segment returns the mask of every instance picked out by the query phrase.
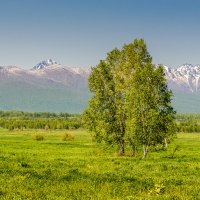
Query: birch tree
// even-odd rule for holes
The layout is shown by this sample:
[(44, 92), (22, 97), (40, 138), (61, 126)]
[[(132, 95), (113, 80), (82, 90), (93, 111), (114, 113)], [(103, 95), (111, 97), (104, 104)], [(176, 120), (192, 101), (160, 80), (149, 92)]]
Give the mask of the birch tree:
[(92, 68), (92, 71), (89, 77), (89, 88), (93, 95), (92, 99), (89, 102), (89, 106), (85, 111), (83, 115), (85, 120), (85, 126), (95, 133), (95, 136), (98, 141), (102, 141), (103, 140), (110, 144), (115, 142), (119, 147), (121, 157), (125, 154), (124, 140), (125, 130), (125, 123), (124, 119), (120, 118), (118, 115), (118, 111), (121, 104), (119, 101), (119, 95), (116, 90), (116, 68), (119, 62), (120, 52), (118, 49), (114, 49), (113, 51), (109, 52), (107, 57), (105, 60), (101, 60), (99, 64), (96, 67)]
[(174, 118), (175, 113), (171, 105), (171, 101), (172, 93), (168, 90), (162, 66), (155, 68), (150, 61), (149, 63), (145, 64), (141, 64), (134, 68), (134, 72), (132, 76), (130, 91), (127, 97), (128, 104), (127, 107), (128, 109), (127, 128), (129, 131), (130, 138), (134, 139), (143, 146), (143, 157), (146, 158), (148, 151), (150, 146), (154, 146), (158, 144), (163, 144), (165, 140), (169, 140), (174, 135), (175, 131)]
[(142, 145), (144, 158), (146, 157), (150, 146), (160, 144), (167, 144), (174, 135), (174, 124), (173, 122), (175, 113), (171, 105), (172, 92), (168, 90), (163, 68), (160, 66), (156, 68), (152, 65), (152, 59), (147, 49), (147, 47), (143, 39), (136, 39), (132, 43), (123, 46), (121, 50), (115, 49), (107, 54), (106, 60), (101, 60), (97, 66), (92, 68), (92, 71), (89, 77), (89, 88), (93, 96), (89, 103), (88, 107), (83, 114), (86, 127), (95, 133), (95, 137), (99, 141), (103, 140), (110, 144), (115, 142), (119, 147), (121, 156), (125, 154), (125, 140), (132, 146), (132, 155), (134, 155), (136, 145)]

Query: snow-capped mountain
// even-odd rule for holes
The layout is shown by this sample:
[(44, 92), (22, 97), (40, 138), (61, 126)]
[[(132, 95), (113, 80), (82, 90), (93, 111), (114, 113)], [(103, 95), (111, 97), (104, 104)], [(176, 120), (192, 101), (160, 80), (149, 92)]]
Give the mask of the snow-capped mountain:
[(37, 70), (45, 68), (49, 66), (59, 64), (57, 62), (51, 59), (50, 59), (43, 61), (39, 63), (35, 66), (34, 65), (33, 70)]
[(43, 61), (38, 64), (31, 69), (29, 70), (22, 69), (18, 67), (13, 66), (5, 67), (0, 67), (0, 81), (13, 82), (19, 83), (18, 82), (24, 83), (28, 85), (37, 85), (41, 86), (50, 85), (58, 85), (71, 88), (77, 88), (82, 87), (86, 88), (87, 86), (87, 77), (89, 76), (90, 70), (89, 68), (71, 67), (66, 67), (60, 64), (57, 64), (57, 62), (52, 60), (53, 59), (48, 59), (50, 60)]
[[(67, 67), (56, 62), (51, 59), (41, 62), (31, 69), (30, 70), (22, 69), (16, 66), (0, 67), (0, 109), (16, 110), (35, 111), (67, 112), (75, 113), (82, 112), (86, 106), (90, 96), (88, 89), (88, 77), (91, 71), (91, 68), (77, 67)], [(176, 68), (173, 67), (163, 66), (165, 71), (166, 78), (169, 88), (174, 92), (173, 102), (175, 109), (179, 112), (200, 112), (200, 65), (185, 64)]]
[(200, 95), (200, 79), (199, 81), (200, 75), (200, 65), (194, 65), (194, 66), (190, 64), (185, 64), (177, 68), (172, 68), (165, 66), (164, 66), (167, 82), (168, 80), (168, 85), (173, 91), (186, 92), (199, 93)]
[(5, 67), (0, 67), (0, 109), (7, 110), (39, 111), (58, 112), (62, 112), (79, 113), (83, 111), (87, 104), (87, 102), (90, 96), (88, 89), (88, 84), (87, 79), (90, 73), (90, 68), (66, 67), (50, 59), (49, 60), (41, 62), (31, 69), (29, 70), (22, 69), (18, 67), (13, 66)]

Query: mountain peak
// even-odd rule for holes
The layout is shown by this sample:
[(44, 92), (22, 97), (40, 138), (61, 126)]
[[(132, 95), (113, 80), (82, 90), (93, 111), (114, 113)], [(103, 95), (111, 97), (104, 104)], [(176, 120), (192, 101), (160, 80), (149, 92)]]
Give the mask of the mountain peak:
[(181, 66), (178, 68), (188, 68), (189, 69), (195, 67), (191, 64), (186, 63)]
[(39, 63), (31, 69), (35, 70), (38, 70), (48, 67), (48, 66), (58, 64), (57, 62), (51, 59), (50, 59), (43, 61)]

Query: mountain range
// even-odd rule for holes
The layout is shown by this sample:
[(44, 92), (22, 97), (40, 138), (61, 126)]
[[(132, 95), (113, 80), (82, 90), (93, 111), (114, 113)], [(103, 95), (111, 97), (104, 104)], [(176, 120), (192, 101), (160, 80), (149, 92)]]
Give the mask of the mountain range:
[[(67, 67), (56, 62), (51, 59), (39, 63), (31, 69), (27, 70), (14, 66), (0, 67), (0, 109), (5, 110), (41, 111), (56, 112), (80, 113), (84, 110), (91, 95), (88, 90), (88, 82), (87, 80), (91, 70), (90, 68), (76, 67)], [(200, 65), (185, 64), (176, 68), (164, 66), (167, 81), (169, 87), (173, 92), (174, 95), (173, 100), (173, 104), (177, 112), (192, 113), (200, 112)]]
[(49, 60), (41, 62), (29, 70), (22, 69), (18, 67), (12, 66), (4, 67), (0, 67), (0, 109), (7, 110), (39, 111), (58, 112), (81, 113), (87, 105), (87, 102), (90, 97), (87, 80), (90, 72), (89, 68), (70, 67), (66, 67), (50, 59)]
[(186, 113), (200, 113), (200, 65), (197, 65), (185, 64), (176, 68), (164, 66), (166, 78), (168, 83), (168, 87), (172, 90), (174, 94), (172, 104), (173, 102), (174, 107), (177, 112)]

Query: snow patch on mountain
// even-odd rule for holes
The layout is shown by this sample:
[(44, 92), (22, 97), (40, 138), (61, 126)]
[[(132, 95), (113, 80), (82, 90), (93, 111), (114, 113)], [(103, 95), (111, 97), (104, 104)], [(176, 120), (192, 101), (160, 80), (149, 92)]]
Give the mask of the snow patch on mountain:
[(169, 87), (173, 90), (178, 90), (188, 92), (200, 92), (200, 84), (199, 80), (200, 76), (200, 65), (194, 65), (194, 66), (190, 64), (185, 64), (181, 66), (176, 68), (170, 68), (166, 66), (164, 66), (164, 67), (166, 78), (168, 82)]
[[(55, 61), (51, 59), (49, 59), (41, 62), (35, 66), (30, 70), (22, 69), (14, 66), (6, 67), (0, 67), (0, 80), (6, 80), (6, 76), (7, 77), (13, 80), (17, 79), (21, 81), (26, 80), (26, 82), (30, 81), (43, 85), (46, 79), (47, 85), (50, 81), (56, 84), (61, 84), (64, 86), (74, 86), (79, 87), (79, 85), (87, 85), (87, 81), (88, 77), (91, 72), (91, 68), (77, 67), (67, 67), (63, 65), (59, 64)], [(165, 73), (169, 88), (174, 92), (178, 91), (179, 92), (183, 92), (200, 94), (200, 65), (185, 64), (179, 67), (170, 67), (163, 65)], [(156, 68), (159, 65), (155, 65)]]
[(31, 69), (35, 70), (39, 70), (45, 68), (49, 66), (59, 64), (57, 62), (51, 59), (50, 59), (43, 61), (39, 63)]
[(91, 68), (76, 67), (67, 68), (70, 69), (68, 70), (75, 74), (83, 75), (84, 77), (84, 75), (87, 76), (90, 74), (91, 70)]

